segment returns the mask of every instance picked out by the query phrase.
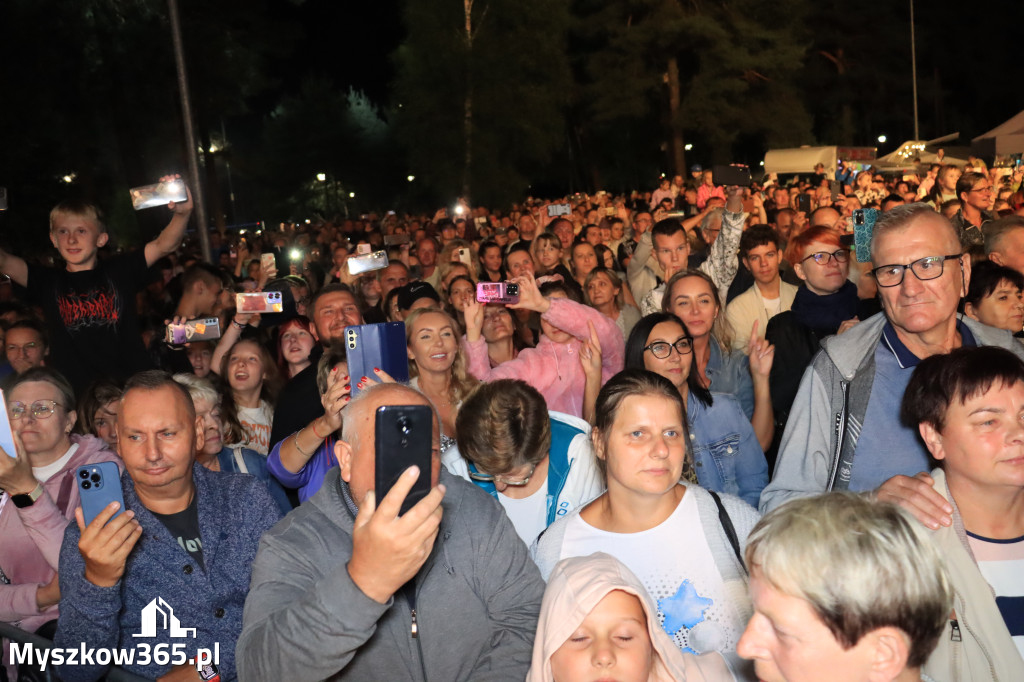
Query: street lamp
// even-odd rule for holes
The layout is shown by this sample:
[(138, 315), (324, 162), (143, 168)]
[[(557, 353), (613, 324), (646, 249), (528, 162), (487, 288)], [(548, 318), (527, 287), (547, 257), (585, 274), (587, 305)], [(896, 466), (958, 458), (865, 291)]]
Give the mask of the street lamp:
[(327, 177), (325, 173), (317, 173), (316, 176), (317, 181), (321, 182), (325, 182)]
[(883, 134), (878, 136), (877, 141), (884, 144), (887, 140), (887, 136)]
[(693, 150), (692, 149), (693, 145), (689, 143), (688, 143), (684, 145), (684, 149), (687, 151)]
[(415, 176), (413, 175), (408, 175), (407, 177), (407, 181), (409, 182), (413, 182), (415, 178)]
[(349, 194), (349, 198), (355, 198), (355, 196), (356, 196), (354, 192), (350, 192)]

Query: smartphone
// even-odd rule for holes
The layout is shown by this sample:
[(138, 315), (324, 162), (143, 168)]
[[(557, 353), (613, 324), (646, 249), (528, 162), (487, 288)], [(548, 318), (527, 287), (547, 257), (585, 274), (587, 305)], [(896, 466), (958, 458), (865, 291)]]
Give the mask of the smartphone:
[(566, 215), (571, 215), (572, 211), (571, 205), (567, 203), (560, 204), (551, 204), (547, 206), (547, 217), (556, 217)]
[(614, 217), (616, 214), (616, 208), (613, 206), (609, 207), (606, 207), (605, 211), (605, 215), (608, 217)]
[(266, 292), (242, 293), (236, 294), (236, 308), (238, 312), (245, 313), (278, 313), (282, 312), (284, 307), (283, 296), (280, 291), (268, 291)]
[(8, 208), (8, 202), (7, 189), (4, 187), (0, 187), (0, 211), (7, 210)]
[(363, 255), (348, 258), (346, 261), (350, 275), (355, 275), (388, 267), (389, 262), (385, 251), (381, 250)]
[(459, 262), (465, 264), (472, 272), (473, 266), (471, 253), (469, 248), (462, 247), (457, 250)]
[(744, 165), (735, 164), (733, 165), (718, 165), (713, 167), (713, 184), (719, 186), (729, 186), (748, 187), (752, 184), (752, 179), (749, 167)]
[(520, 298), (519, 289), (519, 285), (511, 282), (478, 282), (476, 296), (478, 302), (485, 303), (491, 303), (514, 304), (518, 303)]
[(797, 210), (809, 214), (811, 211), (811, 195), (804, 193), (802, 193), (797, 196)]
[(427, 405), (395, 406), (379, 406), (375, 414), (375, 499), (378, 506), (404, 472), (413, 465), (419, 467), (419, 477), (402, 503), (399, 514), (404, 514), (431, 491), (433, 412)]
[(115, 501), (120, 504), (120, 508), (113, 518), (123, 513), (125, 507), (118, 467), (114, 462), (107, 461), (78, 467), (76, 476), (84, 518), (86, 525), (90, 524), (103, 510), (106, 506)]
[(168, 324), (166, 330), (166, 343), (174, 345), (180, 345), (184, 343), (218, 339), (221, 337), (220, 320), (216, 317), (191, 320), (178, 324)]
[(830, 187), (831, 201), (834, 202), (837, 200), (841, 193), (840, 184), (838, 181), (832, 180), (830, 183)]
[(374, 368), (380, 368), (389, 374), (397, 382), (403, 383), (409, 380), (407, 345), (404, 322), (390, 322), (345, 327), (344, 333), (347, 355), (348, 374), (356, 380), (352, 384), (352, 396), (356, 395), (361, 391), (357, 387), (358, 378), (364, 376), (375, 379)]
[(409, 243), (411, 237), (407, 234), (393, 234), (383, 236), (383, 242), (385, 246), (394, 246)]
[(261, 256), (261, 272), (267, 272), (276, 267), (276, 256), (272, 253), (263, 253)]
[(165, 205), (171, 202), (183, 202), (187, 200), (187, 193), (184, 182), (179, 179), (129, 189), (132, 204), (135, 211), (157, 206)]
[(4, 393), (0, 389), (0, 408), (2, 408), (2, 415), (0, 415), (0, 447), (12, 458), (17, 458), (17, 451), (15, 446), (12, 427)]
[(869, 262), (871, 257), (870, 250), (870, 245), (873, 228), (877, 220), (879, 213), (878, 209), (872, 208), (865, 209), (857, 209), (853, 211), (852, 216), (854, 235), (854, 246), (856, 253), (857, 262)]

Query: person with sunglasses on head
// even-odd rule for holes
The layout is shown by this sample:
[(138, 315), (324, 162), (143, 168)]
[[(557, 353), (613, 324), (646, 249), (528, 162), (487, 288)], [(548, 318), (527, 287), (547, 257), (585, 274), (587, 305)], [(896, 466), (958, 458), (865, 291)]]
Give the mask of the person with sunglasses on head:
[(791, 309), (773, 317), (767, 322), (766, 337), (776, 348), (775, 357), (770, 376), (770, 387), (776, 422), (780, 431), (785, 425), (803, 373), (819, 349), (824, 338), (847, 331), (860, 321), (878, 312), (879, 308), (875, 299), (858, 299), (856, 284), (848, 279), (851, 255), (849, 248), (843, 246), (837, 232), (828, 226), (814, 226), (791, 238), (785, 256), (788, 262), (793, 263), (793, 270), (803, 283), (796, 292)]
[[(74, 474), (79, 466), (111, 460), (122, 467), (119, 457), (97, 436), (72, 434), (77, 418), (74, 393), (68, 381), (52, 368), (30, 368), (17, 377), (4, 394), (17, 452), (7, 452), (0, 447), (0, 609), (0, 621), (52, 638), (55, 632), (60, 598), (57, 569), (60, 549), (65, 529), (79, 504), (79, 493)], [(7, 668), (9, 680), (20, 679), (13, 665)], [(4, 661), (11, 661), (5, 646)]]
[(920, 513), (934, 518), (946, 525), (953, 523), (945, 501), (932, 487), (928, 454), (916, 431), (899, 421), (899, 405), (914, 368), (926, 358), (959, 348), (984, 345), (1001, 346), (1024, 358), (1024, 348), (1007, 331), (995, 329), (956, 314), (960, 298), (967, 293), (971, 272), (971, 257), (964, 255), (956, 230), (948, 220), (923, 203), (895, 207), (880, 216), (874, 228), (870, 248), (873, 275), (884, 310), (841, 334), (824, 340), (800, 384), (780, 446), (774, 477), (762, 493), (760, 507), (764, 513), (791, 499), (830, 490), (874, 491), (881, 500), (904, 499), (910, 492)]

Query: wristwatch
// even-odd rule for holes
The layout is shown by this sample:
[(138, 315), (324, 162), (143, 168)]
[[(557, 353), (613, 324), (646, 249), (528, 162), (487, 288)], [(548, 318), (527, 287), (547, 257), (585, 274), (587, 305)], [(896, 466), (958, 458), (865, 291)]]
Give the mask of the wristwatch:
[(44, 490), (41, 484), (37, 483), (36, 487), (29, 493), (12, 495), (11, 500), (17, 508), (26, 508), (31, 506), (43, 495)]

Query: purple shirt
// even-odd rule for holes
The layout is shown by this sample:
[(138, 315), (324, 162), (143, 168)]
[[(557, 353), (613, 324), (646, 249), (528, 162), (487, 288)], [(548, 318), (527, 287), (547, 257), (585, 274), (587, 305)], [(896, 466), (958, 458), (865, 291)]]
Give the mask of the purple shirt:
[(284, 486), (288, 488), (298, 489), (298, 497), (301, 504), (313, 496), (320, 488), (327, 472), (338, 464), (333, 454), (334, 446), (334, 437), (328, 437), (315, 452), (306, 464), (296, 473), (287, 470), (281, 462), (280, 451), (285, 439), (275, 444), (267, 458), (267, 467), (271, 474)]

